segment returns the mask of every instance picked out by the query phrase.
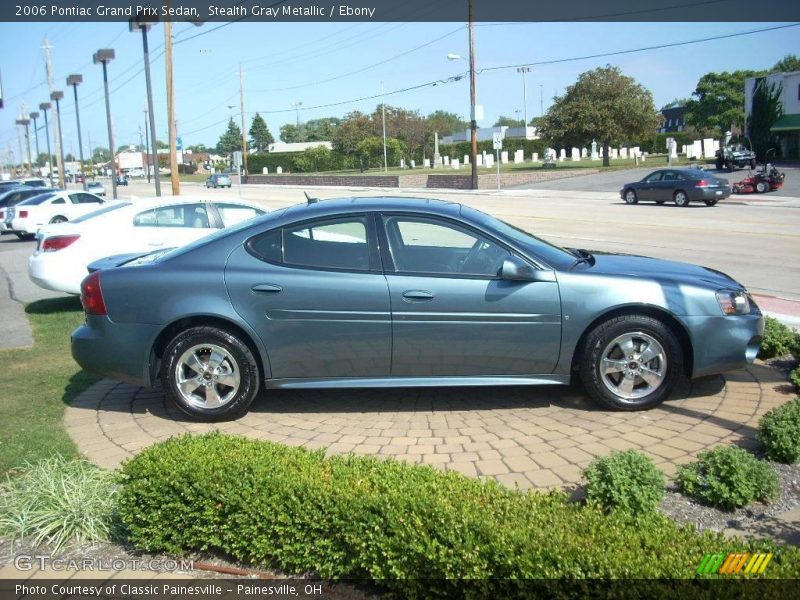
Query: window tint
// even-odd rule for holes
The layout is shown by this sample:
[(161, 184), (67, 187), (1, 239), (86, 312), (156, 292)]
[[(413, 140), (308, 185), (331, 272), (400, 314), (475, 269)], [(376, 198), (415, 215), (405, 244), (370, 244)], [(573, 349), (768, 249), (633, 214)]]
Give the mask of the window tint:
[(39, 205), (48, 200), (55, 197), (57, 195), (54, 193), (47, 193), (43, 194), (37, 195), (27, 198), (27, 199), (20, 203), (28, 206)]
[(510, 255), (506, 249), (492, 241), (453, 224), (431, 219), (389, 216), (384, 218), (390, 248), (397, 272), (423, 273), (446, 275), (468, 275), (494, 277), (498, 275), (504, 260)]
[(226, 204), (221, 203), (215, 204), (220, 214), (224, 228), (255, 217), (263, 214), (267, 211), (236, 204)]
[(66, 204), (66, 202), (64, 198), (59, 197), (54, 200), (53, 200), (51, 204), (55, 205), (59, 205)]
[(673, 172), (665, 172), (663, 176), (662, 181), (673, 181), (677, 180), (677, 175)]
[(195, 228), (209, 228), (209, 222), (205, 206), (201, 204), (182, 204), (178, 205), (166, 206), (140, 213), (134, 217), (134, 226), (178, 227)]
[(646, 180), (648, 182), (652, 182), (661, 181), (662, 177), (662, 172), (656, 172), (649, 176)]
[(273, 262), (282, 262), (282, 229), (277, 229), (266, 233), (252, 239), (248, 244), (251, 250), (261, 258)]
[(102, 200), (96, 196), (86, 193), (79, 193), (78, 196), (78, 202), (82, 204), (87, 204), (91, 203), (98, 204), (102, 203)]
[(288, 265), (365, 271), (369, 269), (369, 254), (368, 250), (366, 221), (363, 217), (320, 221), (295, 227), (285, 228), (283, 232), (283, 262)]

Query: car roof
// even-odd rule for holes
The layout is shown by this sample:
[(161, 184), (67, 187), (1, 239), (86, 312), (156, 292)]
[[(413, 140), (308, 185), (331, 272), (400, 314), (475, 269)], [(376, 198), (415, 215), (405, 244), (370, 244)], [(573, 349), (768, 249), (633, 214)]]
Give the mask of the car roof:
[(122, 210), (132, 211), (153, 209), (165, 206), (175, 205), (192, 204), (200, 203), (201, 204), (216, 203), (235, 204), (262, 210), (269, 212), (268, 208), (253, 202), (236, 198), (203, 198), (192, 196), (184, 196), (182, 195), (178, 197), (170, 196), (135, 198), (128, 200), (119, 200), (129, 204), (128, 208)]
[(460, 210), (460, 204), (436, 199), (408, 197), (386, 196), (378, 197), (351, 197), (332, 199), (309, 204), (307, 203), (295, 205), (288, 208), (284, 214), (287, 218), (295, 219), (299, 218), (363, 212), (386, 211), (412, 211), (440, 215), (457, 216)]

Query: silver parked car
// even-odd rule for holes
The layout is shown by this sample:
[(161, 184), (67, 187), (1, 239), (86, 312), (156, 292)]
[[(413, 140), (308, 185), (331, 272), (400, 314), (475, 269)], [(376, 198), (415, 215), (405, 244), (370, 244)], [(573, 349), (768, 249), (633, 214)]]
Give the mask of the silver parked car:
[(72, 354), (83, 368), (146, 387), (161, 379), (168, 399), (182, 412), (204, 420), (230, 419), (246, 412), (260, 389), (291, 388), (566, 384), (578, 373), (591, 396), (605, 407), (624, 410), (646, 409), (662, 402), (682, 376), (699, 377), (741, 367), (756, 357), (764, 327), (762, 315), (743, 286), (721, 272), (693, 265), (641, 257), (562, 249), (470, 207), (433, 200), (394, 198), (330, 200), (283, 209), (204, 238), (181, 249), (143, 256), (105, 259), (81, 284), (86, 320), (72, 335)]
[(206, 183), (206, 188), (212, 187), (210, 188), (225, 187), (230, 188), (232, 184), (232, 180), (228, 175), (224, 174), (213, 174), (207, 178)]

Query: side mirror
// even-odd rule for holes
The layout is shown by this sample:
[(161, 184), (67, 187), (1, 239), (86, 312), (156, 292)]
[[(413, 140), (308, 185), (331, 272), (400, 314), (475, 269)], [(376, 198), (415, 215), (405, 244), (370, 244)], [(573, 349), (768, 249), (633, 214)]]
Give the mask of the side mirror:
[(536, 269), (526, 262), (515, 256), (512, 255), (504, 260), (501, 270), (501, 279), (511, 281), (546, 281), (555, 282), (555, 276), (553, 272), (548, 270), (540, 270)]

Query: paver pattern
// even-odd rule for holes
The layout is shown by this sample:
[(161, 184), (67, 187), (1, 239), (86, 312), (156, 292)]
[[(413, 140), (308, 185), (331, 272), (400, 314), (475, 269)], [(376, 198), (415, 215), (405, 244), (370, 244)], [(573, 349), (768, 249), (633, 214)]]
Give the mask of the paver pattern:
[(305, 448), (323, 448), (329, 453), (350, 453), (388, 457), (496, 480), (511, 487), (530, 488), (571, 487), (579, 482), (582, 469), (595, 457), (634, 447), (647, 453), (666, 474), (672, 476), (677, 466), (693, 459), (701, 451), (721, 443), (735, 443), (747, 448), (756, 446), (758, 419), (770, 409), (786, 401), (790, 387), (780, 372), (758, 363), (745, 370), (683, 383), (663, 406), (649, 411), (624, 413), (602, 410), (588, 399), (580, 387), (444, 388), (405, 390), (328, 390), (272, 391), (257, 398), (249, 414), (234, 422), (211, 424), (190, 421), (166, 405), (161, 389), (145, 389), (109, 380), (100, 381), (77, 398), (66, 410), (65, 425), (81, 452), (98, 465), (112, 469), (147, 446), (175, 435), (216, 430)]

